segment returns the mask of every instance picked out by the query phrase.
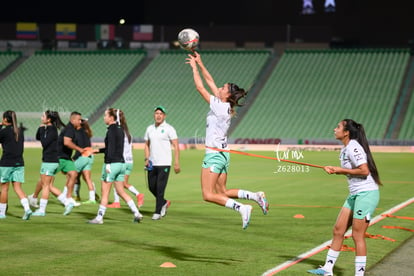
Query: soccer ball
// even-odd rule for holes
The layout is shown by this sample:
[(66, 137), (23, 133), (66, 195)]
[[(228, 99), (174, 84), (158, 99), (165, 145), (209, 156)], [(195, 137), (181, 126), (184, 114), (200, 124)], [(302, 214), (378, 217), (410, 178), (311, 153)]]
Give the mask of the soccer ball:
[(178, 35), (178, 41), (181, 48), (186, 50), (191, 51), (195, 49), (198, 45), (199, 41), (199, 35), (195, 30), (190, 28), (186, 28), (181, 31), (180, 32)]

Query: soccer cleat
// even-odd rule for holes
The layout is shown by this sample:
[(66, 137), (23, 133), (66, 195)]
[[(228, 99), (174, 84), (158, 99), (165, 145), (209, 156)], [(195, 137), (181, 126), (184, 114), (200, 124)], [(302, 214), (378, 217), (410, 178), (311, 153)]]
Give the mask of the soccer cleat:
[(75, 195), (77, 196), (74, 196), (74, 200), (77, 201), (81, 201), (81, 199), (79, 195)]
[(333, 276), (333, 273), (328, 271), (323, 270), (325, 269), (319, 268), (317, 269), (308, 270), (307, 272), (312, 274), (319, 275), (329, 276)]
[(70, 214), (74, 206), (74, 205), (71, 201), (66, 207), (65, 205), (65, 210), (63, 214), (64, 216), (65, 214), (65, 216)]
[(38, 201), (37, 203), (37, 198), (34, 198), (33, 195), (34, 194), (28, 196), (29, 205), (34, 208), (39, 208)]
[(142, 214), (139, 214), (135, 216), (133, 222), (136, 223), (140, 223), (143, 219), (143, 218)]
[(159, 214), (154, 213), (152, 217), (152, 220), (160, 220), (161, 219), (161, 215)]
[(76, 202), (74, 198), (71, 198), (69, 199), (71, 203), (72, 203), (74, 207), (77, 207), (81, 205), (81, 203), (77, 201)]
[(250, 220), (251, 214), (253, 207), (250, 205), (242, 205), (239, 210), (240, 213), (242, 217), (242, 227), (244, 230), (248, 227)]
[(38, 210), (34, 210), (36, 211), (32, 213), (32, 216), (44, 216), (47, 214), (44, 212), (42, 212)]
[(98, 203), (94, 200), (89, 200), (82, 202), (82, 204), (94, 204)]
[(265, 216), (268, 212), (269, 208), (269, 204), (267, 200), (264, 192), (257, 192), (257, 202), (261, 208), (263, 212), (263, 213)]
[(136, 196), (137, 198), (137, 204), (138, 208), (141, 208), (144, 204), (144, 194), (140, 193)]
[(6, 215), (0, 215), (0, 219), (6, 219)]
[(107, 207), (108, 208), (121, 208), (120, 203), (121, 202), (113, 202), (112, 204), (108, 204)]
[(99, 202), (100, 201), (100, 197), (96, 192), (95, 194), (95, 201)]
[(103, 220), (99, 220), (96, 218), (92, 220), (89, 220), (88, 223), (90, 224), (103, 224)]
[(32, 212), (30, 209), (26, 211), (25, 212), (22, 218), (24, 220), (29, 220), (32, 214)]
[(167, 210), (171, 204), (171, 201), (167, 200), (165, 204), (163, 206), (161, 210), (161, 216), (164, 217), (166, 215), (167, 211)]

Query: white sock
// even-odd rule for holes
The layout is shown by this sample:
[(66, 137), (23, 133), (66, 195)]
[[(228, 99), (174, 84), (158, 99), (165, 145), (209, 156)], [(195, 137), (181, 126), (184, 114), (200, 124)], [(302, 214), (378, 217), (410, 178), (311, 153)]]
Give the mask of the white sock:
[(98, 220), (103, 220), (104, 214), (105, 216), (106, 208), (106, 207), (102, 205), (100, 205), (98, 211), (96, 218)]
[(65, 185), (62, 192), (65, 196), (66, 198), (67, 192), (67, 186)]
[(140, 193), (139, 192), (134, 186), (131, 186), (127, 189), (136, 196)]
[(330, 272), (334, 271), (333, 270), (333, 268), (338, 257), (339, 257), (340, 251), (336, 251), (331, 249), (329, 249), (327, 254), (325, 263), (323, 267), (324, 270)]
[(239, 212), (240, 208), (242, 205), (242, 204), (232, 199), (228, 199), (225, 204), (225, 207), (232, 209), (238, 212)]
[(31, 210), (30, 209), (29, 203), (27, 198), (24, 198), (20, 200), (21, 204), (23, 207), (25, 211)]
[(363, 276), (365, 272), (366, 267), (366, 263), (367, 257), (365, 256), (356, 256), (355, 259), (355, 276)]
[(243, 199), (253, 200), (256, 201), (257, 199), (257, 197), (256, 193), (255, 193), (248, 191), (240, 189), (238, 192), (238, 198)]
[(4, 215), (4, 216), (6, 215), (7, 203), (0, 203), (0, 215)]
[(118, 194), (117, 193), (115, 188), (113, 188), (114, 196), (114, 202), (120, 202), (120, 198)]
[(66, 194), (62, 192), (57, 198), (63, 205), (65, 205), (66, 199)]
[(128, 205), (131, 210), (134, 214), (136, 216), (140, 214), (137, 207), (136, 206), (133, 200), (132, 199), (126, 203), (128, 204)]
[(93, 191), (89, 191), (89, 200), (91, 201), (95, 201), (95, 190), (91, 190)]
[(47, 203), (48, 205), (48, 200), (46, 199), (40, 199), (39, 210), (37, 211), (45, 213), (46, 211)]

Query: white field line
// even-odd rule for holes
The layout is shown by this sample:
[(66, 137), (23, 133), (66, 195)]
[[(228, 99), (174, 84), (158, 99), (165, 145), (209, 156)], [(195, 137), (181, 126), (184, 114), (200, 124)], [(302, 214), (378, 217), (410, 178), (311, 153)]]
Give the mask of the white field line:
[[(262, 276), (270, 276), (275, 274), (294, 265), (326, 249), (331, 244), (332, 240), (328, 240), (320, 245), (306, 252), (301, 254), (298, 256), (275, 267), (263, 273)], [(413, 197), (397, 205), (375, 217), (371, 221), (370, 226), (386, 218), (385, 214), (386, 215), (390, 215), (414, 202), (414, 197)], [(345, 233), (345, 237), (351, 235), (352, 231), (351, 229)]]

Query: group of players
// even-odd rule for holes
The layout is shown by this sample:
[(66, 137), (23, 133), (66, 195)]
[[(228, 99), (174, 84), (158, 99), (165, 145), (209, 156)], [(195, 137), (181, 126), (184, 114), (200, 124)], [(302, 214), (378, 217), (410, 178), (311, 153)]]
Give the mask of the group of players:
[[(105, 113), (112, 112), (112, 121), (108, 120), (106, 114), (104, 119), (106, 124), (113, 124), (121, 131), (118, 135), (123, 145), (113, 145), (114, 140), (108, 141), (111, 136), (108, 130), (104, 148), (97, 150), (92, 150), (91, 143), (92, 132), (86, 119), (82, 119), (80, 112), (71, 112), (69, 122), (65, 125), (62, 121), (58, 112), (49, 110), (42, 113), (41, 124), (36, 133), (36, 139), (42, 144), (42, 162), (40, 170), (40, 177), (33, 194), (27, 197), (21, 186), (24, 181), (24, 161), (23, 157), (24, 143), (24, 129), (18, 127), (16, 114), (13, 110), (4, 111), (1, 126), (0, 139), (3, 149), (2, 157), (0, 161), (1, 190), (0, 207), (0, 219), (6, 218), (9, 184), (11, 183), (19, 198), (24, 209), (23, 219), (28, 220), (32, 216), (45, 216), (50, 192), (64, 205), (64, 215), (69, 215), (74, 207), (81, 204), (75, 201), (79, 196), (80, 181), (81, 175), (87, 184), (89, 192), (89, 199), (82, 204), (96, 204), (99, 197), (96, 193), (94, 184), (91, 178), (91, 171), (94, 160), (94, 154), (101, 152), (105, 154), (105, 158), (125, 163), (125, 177), (121, 184), (135, 195), (139, 207), (143, 206), (144, 196), (134, 186), (128, 183), (128, 177), (132, 169), (132, 138), (122, 111), (109, 108)], [(60, 172), (66, 175), (66, 181), (63, 191), (54, 186), (55, 175)], [(119, 208), (119, 193), (114, 190), (115, 202), (107, 207)], [(136, 207), (133, 210), (135, 220), (139, 221), (142, 217)], [(121, 195), (124, 199), (130, 200), (122, 188)], [(107, 152), (117, 147), (122, 152)], [(29, 206), (38, 208), (33, 212)], [(73, 197), (73, 189), (75, 189), (75, 199)], [(38, 203), (38, 196), (41, 192), (41, 197)]]

